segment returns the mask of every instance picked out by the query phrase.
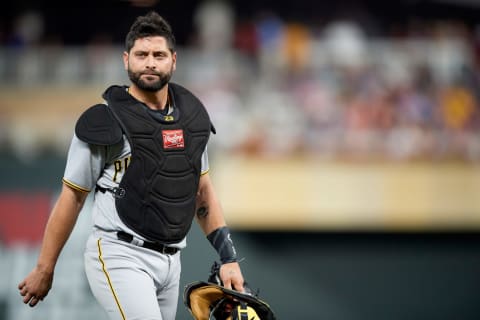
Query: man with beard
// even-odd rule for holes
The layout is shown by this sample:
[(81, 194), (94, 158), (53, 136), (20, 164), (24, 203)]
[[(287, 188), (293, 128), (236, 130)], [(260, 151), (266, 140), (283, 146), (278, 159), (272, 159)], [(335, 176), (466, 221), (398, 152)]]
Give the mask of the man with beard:
[(52, 285), (54, 268), (60, 253), (69, 236), (89, 192), (94, 191), (93, 214), (93, 230), (87, 242), (85, 253), (85, 270), (92, 292), (111, 319), (175, 320), (179, 292), (180, 264), (180, 250), (186, 246), (186, 236), (195, 217), (222, 261), (220, 276), (226, 288), (243, 291), (244, 280), (237, 259), (236, 253), (208, 172), (209, 168), (206, 146), (211, 132), (215, 130), (203, 105), (191, 92), (177, 84), (169, 82), (176, 65), (175, 39), (168, 23), (154, 11), (136, 19), (126, 37), (126, 50), (123, 54), (123, 61), (131, 82), (130, 86), (111, 86), (103, 93), (104, 103), (88, 108), (77, 121), (67, 160), (61, 193), (50, 215), (36, 266), (18, 286), (24, 302), (33, 307), (46, 296)]

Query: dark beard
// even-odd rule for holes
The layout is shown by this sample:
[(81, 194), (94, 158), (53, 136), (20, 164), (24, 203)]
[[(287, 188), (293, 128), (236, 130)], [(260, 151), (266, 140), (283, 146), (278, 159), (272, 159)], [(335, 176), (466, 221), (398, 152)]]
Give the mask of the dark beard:
[[(147, 72), (132, 72), (129, 67), (128, 71), (128, 75), (130, 79), (136, 86), (145, 91), (151, 92), (155, 92), (161, 90), (170, 80), (172, 76), (172, 70), (167, 73), (153, 71)], [(147, 75), (150, 74), (155, 75), (159, 77), (157, 81), (153, 82), (146, 82), (141, 79), (141, 75)]]

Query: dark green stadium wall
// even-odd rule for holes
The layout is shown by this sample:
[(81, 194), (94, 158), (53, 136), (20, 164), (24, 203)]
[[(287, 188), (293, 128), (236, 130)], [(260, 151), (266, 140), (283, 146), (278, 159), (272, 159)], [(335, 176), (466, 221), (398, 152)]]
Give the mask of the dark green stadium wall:
[[(480, 309), (478, 305), (478, 293), (480, 289), (480, 234), (475, 233), (289, 233), (235, 231), (233, 235), (240, 255), (245, 257), (242, 267), (245, 278), (251, 283), (253, 288), (260, 288), (260, 296), (270, 304), (279, 319), (367, 320), (378, 319), (400, 320), (409, 319), (472, 319), (480, 319)], [(182, 286), (192, 281), (205, 279), (215, 255), (195, 225), (190, 235), (188, 248), (183, 253), (183, 269)], [(180, 305), (178, 319), (189, 319), (187, 311)]]

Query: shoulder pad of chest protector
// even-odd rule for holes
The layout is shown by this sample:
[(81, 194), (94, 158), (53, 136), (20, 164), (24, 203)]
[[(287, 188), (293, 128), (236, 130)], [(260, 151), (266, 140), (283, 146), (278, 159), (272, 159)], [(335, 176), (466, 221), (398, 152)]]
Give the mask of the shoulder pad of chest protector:
[(96, 104), (85, 111), (78, 120), (75, 127), (75, 135), (81, 140), (88, 143), (98, 145), (112, 145), (120, 142), (123, 136), (122, 130), (119, 124), (109, 109), (105, 104)]

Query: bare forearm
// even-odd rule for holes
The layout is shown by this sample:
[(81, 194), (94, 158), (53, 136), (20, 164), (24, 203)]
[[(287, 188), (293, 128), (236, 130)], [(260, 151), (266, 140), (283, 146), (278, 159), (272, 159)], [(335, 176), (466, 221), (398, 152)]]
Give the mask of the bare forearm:
[(202, 177), (200, 187), (197, 196), (196, 215), (197, 221), (203, 231), (206, 235), (210, 234), (214, 230), (226, 225), (221, 206), (217, 197), (214, 190), (209, 177)]
[(212, 183), (208, 174), (201, 177), (197, 199), (196, 217), (199, 224), (208, 239), (219, 255), (222, 265), (220, 271), (220, 277), (225, 287), (229, 289), (233, 289), (243, 292), (244, 290), (243, 286), (244, 280), (237, 259), (237, 254), (232, 241), (229, 230), (226, 226), (226, 224), (220, 203), (215, 193)]
[(64, 185), (60, 196), (51, 212), (45, 231), (41, 249), (37, 264), (38, 268), (46, 272), (53, 272), (56, 263), (61, 251), (69, 237), (75, 224), (79, 213), (84, 203), (87, 194), (83, 194)]

